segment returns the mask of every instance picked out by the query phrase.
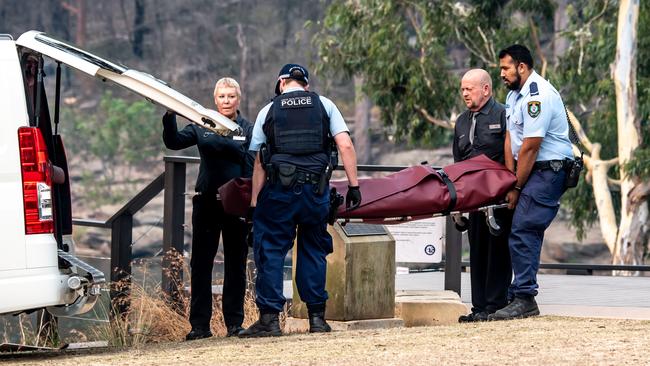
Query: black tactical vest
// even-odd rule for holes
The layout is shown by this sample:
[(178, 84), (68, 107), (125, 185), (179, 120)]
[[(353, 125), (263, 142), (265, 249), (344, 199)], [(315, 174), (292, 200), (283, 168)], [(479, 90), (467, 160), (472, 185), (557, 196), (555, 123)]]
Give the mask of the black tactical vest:
[(273, 103), (266, 117), (263, 129), (269, 143), (272, 163), (281, 162), (290, 162), (297, 166), (311, 171), (320, 170), (322, 164), (326, 164), (330, 155), (329, 119), (317, 93), (302, 91), (296, 91), (283, 94), (274, 98)]

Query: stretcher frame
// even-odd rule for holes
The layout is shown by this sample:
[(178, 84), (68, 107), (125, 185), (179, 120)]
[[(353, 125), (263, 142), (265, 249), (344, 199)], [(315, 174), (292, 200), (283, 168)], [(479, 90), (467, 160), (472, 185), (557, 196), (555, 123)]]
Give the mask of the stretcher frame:
[[(410, 221), (432, 218), (447, 216), (451, 216), (456, 224), (457, 229), (463, 231), (467, 229), (467, 223), (461, 216), (466, 213), (478, 212), (482, 212), (486, 214), (486, 221), (491, 233), (499, 233), (502, 227), (498, 224), (494, 214), (495, 210), (509, 207), (507, 203), (499, 203), (490, 205), (482, 206), (478, 208), (465, 211), (440, 212), (425, 216), (417, 216), (417, 219), (410, 215), (397, 217), (375, 218), (366, 219), (360, 218), (338, 218), (337, 221), (340, 225), (344, 226), (348, 223), (360, 223), (394, 225)], [(463, 228), (461, 223), (465, 223)]]

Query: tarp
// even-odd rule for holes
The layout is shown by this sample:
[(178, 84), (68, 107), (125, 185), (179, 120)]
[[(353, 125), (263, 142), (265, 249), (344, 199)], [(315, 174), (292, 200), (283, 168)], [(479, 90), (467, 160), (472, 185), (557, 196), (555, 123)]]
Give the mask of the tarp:
[[(502, 202), (507, 192), (513, 188), (516, 183), (516, 176), (501, 164), (493, 161), (484, 155), (480, 155), (471, 159), (444, 167), (444, 174), (429, 166), (423, 165), (415, 166), (378, 178), (366, 178), (358, 179), (363, 201), (356, 210), (346, 210), (343, 204), (339, 209), (339, 218), (377, 219), (403, 217), (414, 219), (429, 217), (434, 214), (455, 211), (468, 212), (487, 205)], [(222, 186), (219, 190), (225, 212), (234, 215), (245, 215), (251, 199), (251, 179), (236, 178)], [(347, 191), (347, 180), (329, 182), (331, 186), (344, 196)], [(446, 174), (456, 196), (455, 205), (451, 206), (452, 195), (444, 178)]]

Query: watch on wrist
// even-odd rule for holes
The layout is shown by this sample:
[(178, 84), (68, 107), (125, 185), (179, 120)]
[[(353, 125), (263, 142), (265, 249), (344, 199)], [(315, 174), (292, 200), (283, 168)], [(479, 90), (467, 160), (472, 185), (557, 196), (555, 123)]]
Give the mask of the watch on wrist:
[(515, 185), (514, 190), (515, 190), (519, 192), (523, 191), (522, 190), (522, 187), (516, 186)]

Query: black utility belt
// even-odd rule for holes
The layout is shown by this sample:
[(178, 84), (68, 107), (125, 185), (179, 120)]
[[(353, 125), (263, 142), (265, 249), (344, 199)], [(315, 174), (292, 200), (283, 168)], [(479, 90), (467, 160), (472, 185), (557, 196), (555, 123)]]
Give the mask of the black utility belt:
[(305, 184), (310, 184), (314, 186), (314, 191), (318, 194), (323, 194), (328, 186), (329, 176), (327, 173), (329, 169), (329, 164), (326, 168), (323, 174), (312, 173), (301, 169), (294, 165), (286, 163), (280, 163), (276, 164), (266, 164), (267, 180), (272, 184), (279, 184), (285, 188), (291, 188)]
[(569, 169), (573, 164), (573, 160), (569, 159), (565, 159), (563, 160), (556, 160), (536, 161), (533, 166), (533, 170), (545, 170), (550, 169), (557, 172), (563, 169)]
[(321, 174), (317, 174), (308, 172), (299, 171), (292, 173), (287, 174), (283, 174), (278, 170), (276, 170), (272, 173), (267, 176), (268, 180), (274, 183), (281, 183), (283, 179), (288, 179), (292, 183), (285, 185), (306, 184), (312, 184), (319, 185), (321, 178)]

